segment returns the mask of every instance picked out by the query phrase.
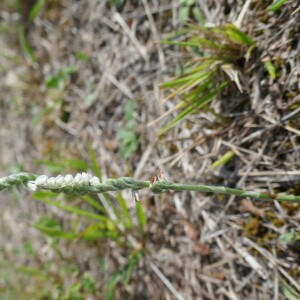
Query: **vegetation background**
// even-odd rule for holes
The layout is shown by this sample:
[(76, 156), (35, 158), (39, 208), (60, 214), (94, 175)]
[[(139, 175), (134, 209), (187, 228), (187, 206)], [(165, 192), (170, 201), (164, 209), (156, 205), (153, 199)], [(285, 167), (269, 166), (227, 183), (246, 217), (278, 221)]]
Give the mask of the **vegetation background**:
[[(299, 117), (300, 107), (300, 13), (298, 1), (218, 0), (105, 0), (83, 1), (33, 0), (27, 1), (1, 0), (0, 8), (0, 177), (21, 171), (52, 176), (87, 171), (103, 179), (130, 176), (145, 180), (159, 168), (169, 180), (182, 183), (201, 183), (300, 195)], [(153, 195), (141, 190), (139, 203), (133, 202), (130, 191), (93, 196), (65, 196), (41, 191), (33, 193), (24, 190), (0, 193), (0, 299), (300, 299), (300, 212), (298, 203), (267, 202), (190, 192)]]

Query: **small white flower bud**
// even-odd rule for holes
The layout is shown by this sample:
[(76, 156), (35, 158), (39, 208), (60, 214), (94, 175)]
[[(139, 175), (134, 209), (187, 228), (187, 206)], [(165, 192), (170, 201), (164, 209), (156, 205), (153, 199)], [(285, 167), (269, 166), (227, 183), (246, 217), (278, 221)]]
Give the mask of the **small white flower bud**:
[(64, 179), (64, 183), (67, 185), (72, 183), (73, 179), (73, 176), (70, 174), (66, 174), (68, 175), (65, 175)]
[(50, 177), (49, 179), (48, 177), (47, 184), (50, 188), (55, 187), (56, 183), (56, 178), (54, 177)]
[(94, 176), (93, 176), (91, 180), (90, 178), (90, 184), (94, 186), (96, 186), (100, 184), (100, 181), (98, 177)]
[(29, 181), (27, 184), (28, 188), (33, 191), (36, 191), (37, 190), (37, 186), (34, 181)]
[(88, 174), (83, 172), (82, 175), (82, 183), (84, 184), (88, 184), (89, 182), (89, 178)]
[(55, 181), (56, 185), (60, 186), (64, 184), (64, 177), (62, 175), (58, 175), (55, 179)]
[(79, 184), (83, 183), (82, 182), (82, 174), (78, 173), (75, 177), (74, 179), (74, 183)]
[(41, 186), (46, 185), (47, 183), (48, 177), (46, 175), (42, 175), (38, 177), (37, 177), (34, 182), (36, 185)]

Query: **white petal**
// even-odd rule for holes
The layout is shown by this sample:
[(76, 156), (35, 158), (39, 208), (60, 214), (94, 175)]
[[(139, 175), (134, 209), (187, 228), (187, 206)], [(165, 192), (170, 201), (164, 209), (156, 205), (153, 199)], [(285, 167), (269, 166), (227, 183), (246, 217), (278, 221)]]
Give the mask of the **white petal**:
[(60, 186), (64, 184), (64, 177), (62, 175), (58, 175), (55, 179), (55, 180), (56, 185), (59, 185)]
[(80, 184), (82, 181), (82, 174), (79, 173), (75, 176), (74, 181), (75, 183)]
[(29, 181), (27, 184), (28, 188), (33, 191), (36, 191), (37, 189), (37, 187), (34, 181)]
[(100, 184), (100, 181), (98, 177), (94, 176), (90, 181), (90, 184), (94, 186), (96, 186)]
[(42, 175), (38, 177), (37, 177), (34, 182), (35, 182), (36, 185), (43, 185), (47, 184), (48, 177), (46, 175)]
[(65, 174), (64, 181), (66, 185), (70, 184), (73, 180), (73, 176), (71, 174), (67, 174), (66, 176)]

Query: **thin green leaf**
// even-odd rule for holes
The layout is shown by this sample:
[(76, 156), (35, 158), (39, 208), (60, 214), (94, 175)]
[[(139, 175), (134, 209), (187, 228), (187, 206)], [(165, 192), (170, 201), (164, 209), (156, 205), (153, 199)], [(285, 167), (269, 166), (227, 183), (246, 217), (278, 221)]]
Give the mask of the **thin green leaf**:
[(213, 169), (217, 168), (221, 166), (223, 166), (229, 162), (231, 160), (232, 160), (235, 155), (235, 153), (234, 152), (230, 150), (231, 151), (226, 152), (223, 156), (212, 164), (211, 168)]
[(211, 101), (217, 94), (217, 90), (215, 90), (213, 91), (199, 99), (197, 102), (191, 105), (179, 114), (165, 126), (158, 132), (158, 135), (160, 135), (164, 133), (173, 127), (180, 121), (188, 115), (192, 113), (197, 109), (199, 109)]
[(76, 215), (87, 217), (87, 218), (100, 221), (105, 222), (107, 221), (107, 217), (105, 216), (98, 215), (81, 209), (79, 208), (67, 205), (64, 205), (56, 201), (53, 201), (34, 197), (35, 199), (40, 201), (46, 204), (54, 206), (66, 211), (72, 213)]
[(283, 293), (287, 300), (299, 300), (300, 298), (300, 293), (295, 290), (288, 282), (282, 279), (281, 278), (281, 282), (283, 286)]
[(21, 24), (21, 26), (19, 26), (18, 31), (19, 40), (21, 48), (25, 55), (33, 62), (37, 62), (37, 59), (35, 55), (34, 51), (30, 44), (26, 38), (24, 28)]
[(200, 38), (199, 41), (200, 44), (203, 45), (209, 46), (210, 48), (217, 49), (227, 49), (228, 51), (229, 47), (226, 45), (222, 45), (224, 44), (217, 43), (209, 39), (204, 38)]
[(77, 170), (86, 171), (88, 169), (88, 165), (87, 162), (84, 161), (79, 159), (67, 159), (63, 161), (62, 160), (62, 164), (66, 167), (70, 167)]
[(173, 93), (174, 95), (181, 94), (182, 94), (192, 89), (198, 85), (199, 85), (208, 79), (212, 77), (212, 72), (209, 71), (205, 72), (206, 71), (199, 73), (197, 77), (194, 78), (177, 88), (175, 92)]
[(95, 240), (108, 238), (113, 239), (118, 239), (119, 235), (115, 232), (111, 231), (93, 231), (82, 235), (78, 237), (81, 238), (85, 240), (91, 241)]
[(255, 42), (245, 33), (240, 30), (235, 26), (232, 24), (227, 24), (226, 26), (225, 24), (225, 29), (228, 36), (232, 41), (236, 43), (243, 44), (250, 46)]
[(91, 167), (93, 174), (94, 174), (100, 179), (102, 179), (102, 174), (100, 166), (97, 159), (97, 156), (94, 150), (90, 144), (88, 147), (88, 149), (90, 160)]
[(268, 11), (273, 12), (277, 11), (278, 10), (286, 3), (286, 0), (276, 0), (268, 7)]
[(58, 162), (54, 162), (49, 160), (36, 160), (36, 163), (39, 165), (45, 166), (51, 173), (61, 173), (65, 172), (65, 168), (62, 164)]
[(136, 202), (136, 208), (137, 216), (139, 221), (141, 232), (144, 233), (146, 225), (147, 225), (147, 218), (142, 206), (141, 202)]
[(34, 194), (35, 199), (40, 200), (46, 199), (49, 198), (57, 198), (57, 193), (52, 192), (47, 190), (38, 190), (40, 191), (36, 191)]
[(276, 70), (274, 66), (271, 61), (266, 61), (264, 64), (272, 79), (275, 79), (276, 77)]
[(44, 6), (45, 4), (45, 0), (39, 0), (34, 4), (33, 8), (30, 11), (29, 16), (29, 20), (32, 21), (34, 20), (36, 16), (37, 16)]
[(52, 237), (61, 238), (71, 240), (76, 239), (78, 236), (78, 234), (71, 232), (64, 232), (64, 231), (42, 225), (38, 224), (35, 224), (34, 227), (45, 234), (46, 234)]
[(95, 240), (105, 238), (110, 238), (115, 239), (119, 237), (117, 230), (107, 230), (107, 224), (101, 223), (95, 223), (97, 224), (92, 224), (85, 229), (80, 235), (79, 238), (81, 238), (85, 240)]
[(89, 204), (100, 212), (105, 213), (106, 213), (106, 212), (103, 206), (96, 200), (90, 196), (89, 195), (85, 195), (83, 196), (82, 197), (82, 198), (85, 202)]
[(177, 41), (173, 41), (165, 40), (167, 41), (163, 41), (162, 44), (172, 45), (183, 46), (195, 47), (199, 47), (200, 45), (200, 43), (198, 42), (187, 42)]
[(128, 208), (127, 203), (123, 196), (122, 197), (122, 193), (118, 193), (117, 196), (117, 200), (122, 212), (122, 216), (123, 216), (122, 220), (121, 220), (124, 225), (128, 228), (132, 228), (133, 227), (130, 215)]
[[(175, 87), (188, 82), (192, 82), (197, 79), (201, 76), (205, 77), (209, 73), (210, 73), (209, 71), (205, 72), (203, 70), (207, 69), (207, 65), (204, 65), (204, 64), (199, 67), (194, 69), (189, 73), (186, 73), (182, 78), (176, 79), (169, 81), (166, 82), (161, 85), (164, 88), (168, 88)], [(201, 72), (202, 71), (204, 72)]]

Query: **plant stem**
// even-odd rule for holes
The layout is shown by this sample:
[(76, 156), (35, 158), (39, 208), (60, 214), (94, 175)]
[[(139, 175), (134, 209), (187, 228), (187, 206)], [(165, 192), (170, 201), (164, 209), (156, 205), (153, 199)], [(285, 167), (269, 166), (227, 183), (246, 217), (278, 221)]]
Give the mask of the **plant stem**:
[(129, 177), (123, 177), (116, 179), (109, 179), (101, 183), (91, 184), (90, 182), (78, 183), (75, 179), (70, 183), (65, 184), (62, 180), (58, 181), (52, 180), (51, 185), (47, 182), (39, 185), (38, 180), (35, 182), (38, 177), (37, 175), (23, 172), (23, 173), (14, 174), (6, 177), (0, 178), (0, 191), (15, 186), (19, 186), (27, 183), (36, 184), (38, 188), (64, 193), (71, 194), (103, 193), (113, 191), (118, 191), (126, 189), (130, 189), (134, 191), (137, 191), (144, 188), (149, 188), (152, 192), (157, 194), (169, 191), (197, 191), (207, 193), (225, 194), (252, 198), (262, 200), (271, 200), (296, 202), (300, 203), (300, 196), (289, 195), (285, 194), (272, 194), (265, 192), (247, 191), (233, 188), (229, 188), (222, 186), (197, 185), (179, 184), (162, 180), (154, 180), (154, 182), (139, 180)]

